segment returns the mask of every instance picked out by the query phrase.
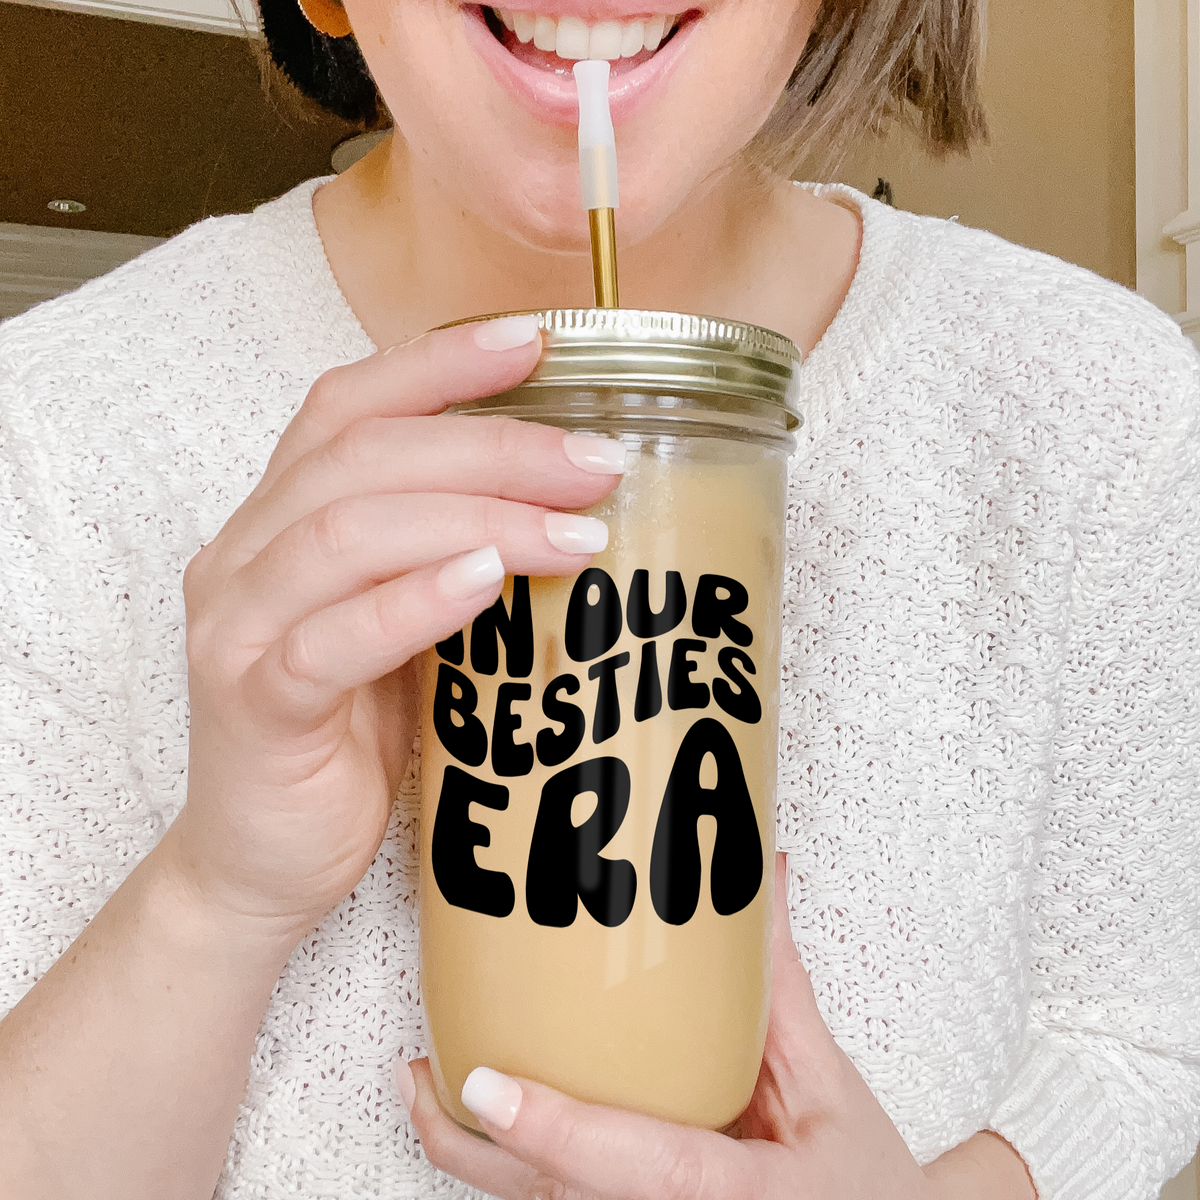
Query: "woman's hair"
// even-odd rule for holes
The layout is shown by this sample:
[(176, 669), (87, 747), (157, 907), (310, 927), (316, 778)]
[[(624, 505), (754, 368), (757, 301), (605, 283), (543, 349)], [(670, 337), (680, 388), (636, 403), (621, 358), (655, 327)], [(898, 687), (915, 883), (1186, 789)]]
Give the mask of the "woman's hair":
[(271, 59), (299, 91), (339, 117), (371, 129), (377, 122), (382, 106), (374, 83), (353, 37), (333, 38), (319, 32), (305, 18), (296, 0), (257, 0), (263, 32)]
[(978, 94), (978, 67), (982, 56), (986, 0), (824, 0), (802, 55), (777, 106), (752, 143), (751, 155), (771, 168), (792, 174), (801, 163), (832, 169), (864, 133), (878, 130), (891, 119), (915, 127), (932, 153), (965, 152), (973, 142), (987, 137), (986, 122)]
[[(965, 151), (973, 141), (986, 137), (986, 125), (977, 90), (986, 0), (823, 0), (807, 45), (777, 106), (748, 149), (754, 161), (790, 176), (802, 167), (820, 174), (834, 168), (862, 134), (897, 119), (917, 129), (932, 152)], [(334, 39), (313, 30), (295, 0), (258, 0), (269, 56), (300, 91), (339, 116), (371, 127), (385, 110), (353, 37)]]

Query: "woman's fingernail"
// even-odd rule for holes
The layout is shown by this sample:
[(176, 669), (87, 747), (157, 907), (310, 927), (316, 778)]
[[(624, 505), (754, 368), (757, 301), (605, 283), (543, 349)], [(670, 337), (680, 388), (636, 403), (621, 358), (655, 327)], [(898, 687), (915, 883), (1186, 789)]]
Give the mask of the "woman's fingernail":
[(505, 577), (505, 569), (496, 547), (492, 545), (460, 556), (443, 566), (437, 577), (437, 589), (449, 599), (466, 599), (492, 588)]
[(481, 1119), (502, 1130), (510, 1130), (515, 1121), (522, 1101), (521, 1088), (515, 1080), (490, 1068), (478, 1067), (469, 1074), (462, 1088), (461, 1099), (464, 1106)]
[(570, 461), (579, 468), (592, 473), (615, 475), (624, 473), (626, 461), (626, 447), (619, 441), (599, 436), (567, 433), (563, 439), (563, 450)]
[(397, 1064), (396, 1073), (398, 1088), (403, 1103), (406, 1109), (411, 1111), (416, 1093), (415, 1080), (410, 1066), (407, 1061), (400, 1059)]
[(554, 512), (545, 515), (545, 526), (547, 539), (557, 550), (573, 554), (593, 554), (604, 550), (608, 544), (609, 532), (605, 522), (595, 518)]
[(501, 317), (475, 325), (473, 331), (475, 343), (481, 349), (491, 351), (504, 351), (529, 344), (537, 337), (539, 329), (539, 317), (535, 314)]

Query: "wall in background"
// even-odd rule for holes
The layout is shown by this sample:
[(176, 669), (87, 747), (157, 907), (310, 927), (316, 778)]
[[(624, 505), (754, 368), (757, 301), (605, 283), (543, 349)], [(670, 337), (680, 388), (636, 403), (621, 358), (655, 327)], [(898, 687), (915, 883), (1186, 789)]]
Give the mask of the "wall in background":
[(868, 141), (845, 167), (840, 177), (870, 193), (880, 175), (891, 182), (898, 207), (960, 220), (1082, 265), (1132, 288), (1136, 281), (1135, 204), (1134, 20), (1132, 0), (990, 0), (988, 46), (981, 84), (992, 133), (991, 144), (977, 148), (969, 158), (932, 159), (902, 133)]
[(1197, 1171), (1197, 1164), (1194, 1160), (1183, 1172), (1168, 1183), (1161, 1193), (1160, 1200), (1200, 1200), (1200, 1176)]
[[(44, 0), (54, 8), (90, 8), (92, 15), (0, 1), (0, 319), (69, 290), (207, 215), (248, 210), (310, 176), (330, 173), (331, 150), (358, 129), (318, 109), (268, 71), (269, 91), (252, 42), (246, 38), (192, 30), (206, 12), (225, 21), (224, 33), (242, 32), (230, 0)], [(50, 200), (82, 201), (83, 211), (57, 212), (46, 207)], [(136, 20), (110, 19), (126, 5)]]
[[(250, 39), (0, 2), (0, 222), (166, 237), (209, 214), (246, 211), (311, 176), (330, 173), (330, 149), (357, 129), (305, 102), (290, 88), (267, 95)], [(81, 200), (88, 208), (79, 215), (59, 215), (45, 207), (54, 197)]]

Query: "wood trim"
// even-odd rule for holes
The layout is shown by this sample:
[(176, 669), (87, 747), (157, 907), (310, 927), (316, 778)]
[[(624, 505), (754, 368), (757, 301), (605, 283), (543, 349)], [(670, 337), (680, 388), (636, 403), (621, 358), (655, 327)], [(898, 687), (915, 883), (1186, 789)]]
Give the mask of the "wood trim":
[(104, 274), (160, 242), (159, 238), (113, 233), (0, 223), (0, 319), (16, 315), (35, 304), (72, 290), (87, 280)]
[(12, 2), (37, 7), (151, 23), (236, 36), (257, 36), (259, 32), (257, 14), (251, 0), (174, 0), (168, 3), (142, 2), (138, 0), (8, 0)]
[(1190, 209), (1163, 227), (1163, 234), (1182, 246), (1186, 247), (1200, 239), (1200, 212)]

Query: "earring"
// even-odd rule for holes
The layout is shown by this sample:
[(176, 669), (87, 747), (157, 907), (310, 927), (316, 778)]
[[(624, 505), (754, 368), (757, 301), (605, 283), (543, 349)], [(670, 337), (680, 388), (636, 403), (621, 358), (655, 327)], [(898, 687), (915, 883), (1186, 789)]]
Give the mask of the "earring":
[(344, 6), (337, 0), (298, 0), (300, 8), (308, 22), (319, 32), (331, 38), (341, 38), (351, 34), (351, 28)]

